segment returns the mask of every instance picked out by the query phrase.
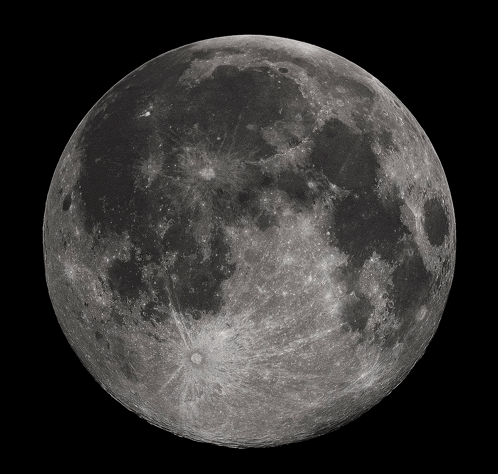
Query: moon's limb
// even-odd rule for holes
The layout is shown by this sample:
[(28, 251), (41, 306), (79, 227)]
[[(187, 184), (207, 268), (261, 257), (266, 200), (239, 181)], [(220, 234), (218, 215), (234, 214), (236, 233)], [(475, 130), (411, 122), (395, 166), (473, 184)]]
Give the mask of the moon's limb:
[(194, 439), (239, 446), (280, 444), (304, 439), (338, 427), (375, 404), (399, 383), (423, 352), (437, 326), (451, 284), (455, 250), (455, 223), (449, 187), (434, 149), (416, 121), (389, 90), (362, 69), (336, 55), (310, 45), (272, 37), (242, 36), (197, 43), (154, 59), (119, 82), (91, 110), (70, 140), (55, 172), (47, 200), (44, 228), (45, 262), (50, 295), (66, 336), (94, 376), (121, 402), (158, 425)]

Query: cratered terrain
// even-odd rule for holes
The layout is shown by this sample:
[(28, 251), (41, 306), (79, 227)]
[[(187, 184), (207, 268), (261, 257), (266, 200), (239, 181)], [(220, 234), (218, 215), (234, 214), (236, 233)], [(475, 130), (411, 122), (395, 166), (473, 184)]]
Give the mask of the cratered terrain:
[(415, 118), (383, 84), (355, 64), (324, 49), (288, 39), (260, 36), (231, 36), (193, 43), (153, 59), (121, 80), (96, 103), (71, 137), (55, 171), (46, 202), (44, 225), (44, 253), (48, 290), (60, 324), (73, 349), (94, 378), (118, 401), (153, 424), (187, 438), (230, 446), (269, 446), (295, 442), (329, 432), (355, 419), (391, 392), (404, 378), (424, 352), (439, 323), (451, 285), (455, 260), (455, 219), (447, 179), (433, 147)]

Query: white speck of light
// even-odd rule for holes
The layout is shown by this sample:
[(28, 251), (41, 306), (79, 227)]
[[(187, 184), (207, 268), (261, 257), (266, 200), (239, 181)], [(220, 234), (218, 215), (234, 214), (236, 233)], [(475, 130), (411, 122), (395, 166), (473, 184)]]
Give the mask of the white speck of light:
[(151, 114), (151, 110), (153, 109), (153, 105), (149, 105), (145, 111), (145, 112), (139, 115), (139, 117), (149, 117)]
[(292, 255), (286, 254), (283, 259), (283, 264), (285, 265), (289, 265), (293, 263), (294, 261), (294, 257), (293, 259)]

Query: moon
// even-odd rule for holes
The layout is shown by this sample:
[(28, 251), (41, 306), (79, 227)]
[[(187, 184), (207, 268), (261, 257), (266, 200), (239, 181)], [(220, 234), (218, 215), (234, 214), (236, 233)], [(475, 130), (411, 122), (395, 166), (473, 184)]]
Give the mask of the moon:
[(453, 280), (456, 245), (455, 216), (448, 183), (436, 152), (418, 122), (394, 94), (369, 73), (344, 58), (316, 46), (285, 38), (246, 35), (209, 39), (172, 50), (142, 65), (111, 88), (89, 111), (70, 138), (54, 173), (46, 201), (43, 235), (46, 280), (54, 310), (66, 338), (89, 372), (117, 401), (154, 425), (188, 439), (233, 447), (264, 447), (292, 443), (326, 434), (352, 421), (382, 400), (408, 375), (436, 332)]

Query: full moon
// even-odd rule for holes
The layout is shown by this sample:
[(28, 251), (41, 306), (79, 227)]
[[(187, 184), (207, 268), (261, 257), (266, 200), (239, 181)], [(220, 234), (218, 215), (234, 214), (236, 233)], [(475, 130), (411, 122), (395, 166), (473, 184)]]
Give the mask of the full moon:
[(376, 78), (346, 59), (321, 48), (290, 39), (244, 35), (203, 40), (168, 52), (137, 68), (109, 90), (85, 116), (70, 139), (55, 170), (46, 201), (43, 232), (46, 279), (52, 304), (65, 336), (89, 372), (120, 403), (157, 427), (193, 440), (234, 447), (266, 447), (301, 441), (335, 430), (361, 415), (394, 390), (420, 358), (437, 329), (453, 279), (456, 240), (453, 204), (443, 168), (425, 132), (400, 100)]

